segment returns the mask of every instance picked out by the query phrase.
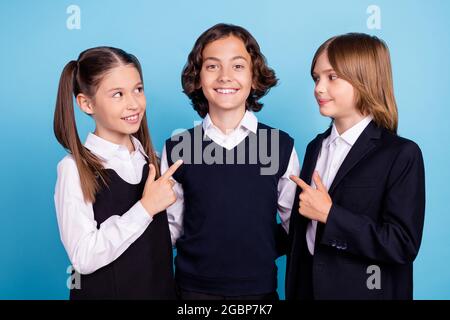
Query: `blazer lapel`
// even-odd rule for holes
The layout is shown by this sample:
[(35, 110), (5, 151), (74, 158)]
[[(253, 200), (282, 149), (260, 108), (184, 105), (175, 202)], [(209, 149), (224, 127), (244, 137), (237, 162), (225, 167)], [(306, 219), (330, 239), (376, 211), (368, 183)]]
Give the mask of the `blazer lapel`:
[[(323, 133), (318, 135), (313, 141), (304, 158), (304, 162), (301, 169), (300, 178), (306, 182), (306, 183), (310, 184), (312, 176), (321, 148), (323, 140), (331, 133), (331, 126), (328, 130)], [(292, 222), (298, 219), (298, 226), (306, 226), (306, 222), (311, 221), (305, 217), (301, 216), (298, 212), (298, 196), (302, 190), (298, 186), (297, 189), (295, 199), (295, 203), (293, 207), (291, 218)], [(293, 232), (293, 243), (297, 243), (298, 239), (297, 236), (300, 232)], [(305, 240), (304, 236), (301, 241)], [(290, 234), (292, 231), (290, 229)], [(302, 232), (299, 234), (303, 234)]]
[(381, 129), (377, 127), (372, 120), (364, 130), (351, 149), (338, 171), (334, 179), (332, 184), (329, 189), (329, 194), (332, 195), (334, 191), (342, 180), (352, 168), (368, 154), (376, 145), (372, 139), (379, 139), (381, 133)]
[(330, 135), (331, 131), (331, 127), (323, 133), (317, 136), (314, 143), (311, 147), (310, 153), (305, 156), (305, 162), (303, 165), (300, 176), (302, 180), (309, 184), (311, 183), (312, 175), (314, 171), (318, 158), (322, 145), (323, 141), (326, 137)]

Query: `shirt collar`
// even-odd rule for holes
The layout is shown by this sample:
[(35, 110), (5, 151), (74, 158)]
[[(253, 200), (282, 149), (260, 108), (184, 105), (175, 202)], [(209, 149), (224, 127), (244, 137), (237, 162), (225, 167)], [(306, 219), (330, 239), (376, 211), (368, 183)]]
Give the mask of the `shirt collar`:
[[(244, 115), (242, 119), (236, 129), (242, 128), (251, 131), (251, 132), (256, 134), (258, 123), (258, 121), (254, 113), (247, 110)], [(207, 135), (207, 132), (211, 130), (213, 128), (215, 128), (220, 131), (214, 124), (211, 119), (209, 113), (208, 113), (204, 119), (202, 123), (203, 131), (204, 129), (204, 135)]]
[(327, 147), (339, 137), (352, 147), (356, 141), (367, 126), (372, 120), (373, 118), (370, 114), (363, 119), (340, 135), (339, 134), (336, 128), (335, 123), (333, 123), (331, 132), (328, 140)]
[[(124, 157), (129, 157), (130, 155), (129, 151), (126, 146), (113, 143), (102, 138), (92, 133), (89, 133), (85, 142), (84, 146), (92, 152), (98, 156), (105, 160), (109, 160), (115, 156)], [(131, 135), (131, 139), (135, 149), (135, 152), (139, 151), (143, 156), (148, 157), (142, 145), (138, 139)]]

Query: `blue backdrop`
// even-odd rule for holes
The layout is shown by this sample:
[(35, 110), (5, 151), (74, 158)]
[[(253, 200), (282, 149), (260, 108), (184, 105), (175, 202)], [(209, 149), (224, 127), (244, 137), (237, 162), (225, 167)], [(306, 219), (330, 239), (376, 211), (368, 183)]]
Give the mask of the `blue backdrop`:
[[(143, 65), (148, 103), (149, 126), (156, 146), (160, 152), (164, 141), (176, 128), (190, 128), (198, 117), (181, 91), (180, 73), (195, 39), (207, 28), (219, 22), (240, 24), (253, 33), (272, 67), (276, 70), (281, 83), (264, 98), (265, 106), (257, 116), (264, 122), (289, 132), (295, 139), (299, 158), (303, 159), (306, 144), (319, 132), (327, 127), (329, 120), (320, 117), (313, 95), (313, 83), (309, 75), (310, 62), (317, 47), (330, 36), (353, 31), (374, 34), (387, 41), (391, 51), (396, 95), (400, 113), (399, 134), (414, 140), (421, 146), (425, 158), (427, 197), (425, 230), (421, 249), (415, 263), (415, 299), (450, 299), (450, 240), (448, 207), (450, 171), (446, 161), (450, 158), (448, 125), (450, 93), (449, 61), (450, 53), (450, 2), (442, 0), (423, 1), (347, 0), (339, 1), (229, 0), (225, 3), (204, 0), (128, 1), (115, 0), (77, 1), (30, 1), (0, 1), (0, 38), (2, 42), (0, 53), (1, 127), (2, 137), (0, 164), (0, 244), (0, 299), (65, 299), (69, 296), (66, 284), (69, 261), (59, 238), (53, 200), (57, 162), (66, 154), (54, 138), (52, 126), (54, 106), (58, 80), (63, 66), (86, 48), (101, 45), (120, 47), (136, 55)], [(78, 126), (82, 140), (93, 127), (92, 120), (78, 111)], [(284, 298), (284, 259), (279, 259), (279, 295)]]

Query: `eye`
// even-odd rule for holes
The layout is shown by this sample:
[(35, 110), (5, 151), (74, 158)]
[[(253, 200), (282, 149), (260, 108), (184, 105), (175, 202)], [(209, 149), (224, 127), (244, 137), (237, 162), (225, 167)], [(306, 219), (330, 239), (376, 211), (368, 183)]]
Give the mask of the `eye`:
[(319, 81), (319, 77), (315, 76), (312, 76), (313, 82), (316, 83)]
[(244, 65), (238, 64), (234, 66), (235, 69), (240, 70), (244, 69), (246, 67)]
[(338, 76), (335, 74), (330, 74), (329, 77), (330, 80), (334, 80), (338, 79)]
[(120, 92), (117, 92), (113, 94), (113, 98), (119, 98), (123, 96), (123, 93), (119, 91)]
[(211, 70), (212, 71), (217, 69), (218, 67), (218, 65), (216, 64), (208, 64), (207, 66), (206, 64), (206, 69), (209, 70)]
[(145, 90), (144, 89), (141, 85), (139, 88), (138, 86), (135, 90), (136, 93), (141, 93)]

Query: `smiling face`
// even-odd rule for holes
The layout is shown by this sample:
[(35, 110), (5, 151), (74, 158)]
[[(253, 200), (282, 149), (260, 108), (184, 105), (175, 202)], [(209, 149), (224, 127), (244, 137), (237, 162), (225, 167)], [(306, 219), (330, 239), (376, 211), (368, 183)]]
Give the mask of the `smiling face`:
[(351, 127), (352, 124), (355, 124), (364, 117), (356, 108), (354, 87), (350, 83), (343, 79), (339, 78), (328, 60), (327, 52), (325, 51), (319, 55), (313, 70), (313, 77), (315, 84), (314, 94), (319, 105), (321, 115), (335, 119), (337, 124), (344, 123), (346, 127)]
[(139, 128), (146, 109), (146, 99), (144, 94), (142, 81), (138, 70), (132, 65), (121, 65), (111, 69), (102, 78), (94, 97), (91, 99), (81, 95), (77, 96), (78, 103), (83, 111), (91, 115), (95, 120), (96, 125), (95, 134), (107, 140), (117, 144), (129, 144), (129, 135), (137, 132)]
[(200, 76), (200, 86), (208, 102), (210, 112), (213, 108), (218, 111), (233, 110), (238, 109), (245, 113), (245, 104), (252, 87), (252, 63), (251, 58), (242, 40), (232, 35), (215, 41), (206, 45), (202, 53), (203, 61)]

